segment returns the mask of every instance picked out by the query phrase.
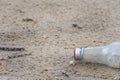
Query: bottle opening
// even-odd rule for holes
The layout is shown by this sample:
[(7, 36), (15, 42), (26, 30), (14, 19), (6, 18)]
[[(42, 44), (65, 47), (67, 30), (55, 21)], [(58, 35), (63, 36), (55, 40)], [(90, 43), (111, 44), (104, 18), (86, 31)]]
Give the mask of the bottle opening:
[(82, 59), (84, 48), (74, 48), (74, 58), (75, 60), (79, 60)]

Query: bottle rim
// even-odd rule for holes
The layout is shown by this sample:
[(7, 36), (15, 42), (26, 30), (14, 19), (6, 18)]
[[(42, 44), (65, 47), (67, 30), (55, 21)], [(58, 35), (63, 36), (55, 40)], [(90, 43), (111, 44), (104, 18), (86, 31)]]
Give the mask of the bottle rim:
[(74, 48), (74, 58), (75, 60), (79, 60), (83, 58), (84, 48)]

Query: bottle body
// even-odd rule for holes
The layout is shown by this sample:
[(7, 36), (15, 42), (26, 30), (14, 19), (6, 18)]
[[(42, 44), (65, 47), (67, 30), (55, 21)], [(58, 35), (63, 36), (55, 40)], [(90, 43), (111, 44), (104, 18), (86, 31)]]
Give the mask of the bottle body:
[[(92, 47), (84, 48), (82, 52), (77, 52), (77, 56), (76, 54), (76, 50), (78, 49), (82, 49), (80, 48), (75, 48), (74, 53), (74, 57), (75, 59), (79, 59), (83, 61), (95, 63), (100, 63), (105, 64), (114, 68), (120, 68), (120, 43), (119, 42), (116, 42), (109, 44), (105, 46)], [(83, 55), (81, 57), (77, 57), (78, 53), (79, 54)]]

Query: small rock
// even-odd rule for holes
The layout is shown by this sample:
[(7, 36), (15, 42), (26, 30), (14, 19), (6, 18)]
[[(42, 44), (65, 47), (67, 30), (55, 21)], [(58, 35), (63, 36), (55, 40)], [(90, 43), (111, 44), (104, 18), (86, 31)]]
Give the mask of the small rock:
[(82, 27), (81, 27), (76, 24), (72, 24), (72, 27), (80, 29), (82, 29)]
[(69, 76), (66, 72), (62, 72), (63, 75), (67, 77), (69, 77)]
[(70, 61), (69, 64), (75, 66), (75, 62), (74, 61)]
[(79, 25), (76, 24), (72, 24), (73, 27), (77, 27)]
[(47, 35), (43, 35), (42, 38), (47, 39), (49, 37)]
[(44, 69), (44, 71), (48, 71), (48, 69)]

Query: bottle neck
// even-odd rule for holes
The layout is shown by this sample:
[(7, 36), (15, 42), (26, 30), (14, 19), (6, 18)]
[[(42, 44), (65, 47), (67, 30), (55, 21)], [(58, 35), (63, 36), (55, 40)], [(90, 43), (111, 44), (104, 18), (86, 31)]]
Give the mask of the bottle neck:
[(102, 63), (103, 61), (103, 57), (102, 59), (103, 55), (103, 48), (105, 47), (101, 46), (99, 47), (94, 47), (84, 48), (83, 55), (83, 60), (82, 58), (83, 61), (92, 62)]

